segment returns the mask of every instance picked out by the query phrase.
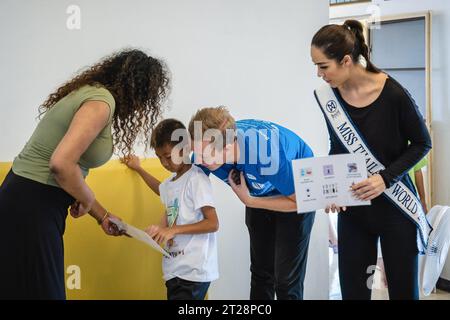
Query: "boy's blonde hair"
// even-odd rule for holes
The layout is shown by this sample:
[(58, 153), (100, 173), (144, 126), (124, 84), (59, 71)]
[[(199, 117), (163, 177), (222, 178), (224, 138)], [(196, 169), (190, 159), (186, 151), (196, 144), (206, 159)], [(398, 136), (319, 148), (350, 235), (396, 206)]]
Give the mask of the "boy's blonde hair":
[(200, 109), (195, 114), (191, 119), (189, 123), (188, 129), (192, 140), (194, 140), (194, 124), (196, 121), (200, 121), (202, 126), (202, 136), (206, 130), (211, 129), (216, 129), (221, 131), (222, 133), (223, 140), (225, 144), (233, 142), (234, 141), (227, 141), (227, 137), (229, 139), (226, 134), (227, 129), (235, 131), (236, 129), (236, 125), (235, 120), (228, 110), (226, 106), (221, 106), (217, 107), (208, 107)]

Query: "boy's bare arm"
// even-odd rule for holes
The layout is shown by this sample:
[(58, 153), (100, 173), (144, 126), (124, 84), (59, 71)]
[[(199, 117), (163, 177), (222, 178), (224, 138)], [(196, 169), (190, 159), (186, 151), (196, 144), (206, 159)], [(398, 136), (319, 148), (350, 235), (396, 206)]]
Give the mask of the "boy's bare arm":
[(173, 227), (175, 234), (198, 234), (216, 232), (219, 228), (219, 224), (218, 219), (215, 208), (210, 206), (206, 206), (201, 208), (204, 218), (203, 220), (193, 224), (179, 225), (174, 225)]
[(125, 158), (121, 158), (121, 162), (125, 164), (131, 169), (137, 172), (142, 178), (149, 188), (159, 196), (160, 195), (159, 190), (159, 186), (161, 182), (142, 168), (138, 157), (134, 155)]
[(206, 206), (201, 208), (204, 218), (202, 221), (196, 223), (184, 225), (173, 225), (172, 227), (160, 228), (152, 228), (147, 230), (148, 234), (156, 241), (160, 244), (163, 244), (169, 241), (179, 234), (199, 234), (216, 232), (219, 227), (218, 217), (214, 208), (210, 206)]

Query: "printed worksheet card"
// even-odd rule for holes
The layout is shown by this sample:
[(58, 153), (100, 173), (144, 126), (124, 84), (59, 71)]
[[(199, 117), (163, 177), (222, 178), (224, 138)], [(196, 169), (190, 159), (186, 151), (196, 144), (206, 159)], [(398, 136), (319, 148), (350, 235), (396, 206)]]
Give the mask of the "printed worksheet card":
[(367, 178), (367, 170), (364, 157), (361, 155), (345, 154), (322, 157), (309, 158), (292, 160), (298, 214), (326, 208), (327, 205), (335, 204), (338, 206), (353, 206), (370, 205), (370, 201), (362, 201), (355, 198), (350, 189), (351, 185), (359, 182)]

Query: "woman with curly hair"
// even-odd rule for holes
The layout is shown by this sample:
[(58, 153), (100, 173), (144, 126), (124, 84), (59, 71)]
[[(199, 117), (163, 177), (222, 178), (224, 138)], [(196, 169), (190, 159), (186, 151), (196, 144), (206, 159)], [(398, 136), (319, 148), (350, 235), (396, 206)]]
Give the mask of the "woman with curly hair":
[(114, 216), (96, 200), (95, 195), (84, 180), (90, 168), (101, 166), (110, 159), (114, 151), (124, 156), (129, 155), (138, 136), (148, 136), (160, 115), (163, 102), (169, 91), (168, 72), (162, 62), (138, 50), (125, 50), (106, 58), (82, 72), (52, 93), (40, 108), (42, 118), (30, 139), (15, 160), (11, 169), (0, 188), (0, 219), (5, 227), (0, 234), (0, 273), (2, 277), (0, 288), (0, 299), (65, 299), (63, 237), (68, 207), (73, 218), (88, 213), (95, 219), (107, 235), (116, 236), (120, 234), (109, 219)]

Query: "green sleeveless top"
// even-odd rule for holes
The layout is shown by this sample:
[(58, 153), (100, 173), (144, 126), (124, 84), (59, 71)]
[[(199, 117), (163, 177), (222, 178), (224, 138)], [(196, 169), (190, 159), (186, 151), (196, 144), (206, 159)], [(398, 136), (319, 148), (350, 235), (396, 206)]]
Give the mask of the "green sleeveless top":
[(90, 168), (94, 168), (100, 166), (108, 161), (111, 157), (113, 153), (113, 141), (111, 131), (111, 125), (115, 107), (115, 100), (109, 91), (103, 87), (99, 87), (86, 85), (72, 92), (60, 100), (50, 109), (46, 113), (36, 128), (33, 134), (20, 153), (14, 160), (12, 169), (15, 174), (41, 183), (59, 187), (54, 177), (49, 168), (50, 159), (54, 151), (68, 130), (72, 120), (75, 114), (84, 102), (89, 101), (102, 101), (108, 104), (110, 108), (110, 114), (107, 125), (103, 129), (81, 157), (78, 163), (82, 171), (83, 177), (86, 177)]

